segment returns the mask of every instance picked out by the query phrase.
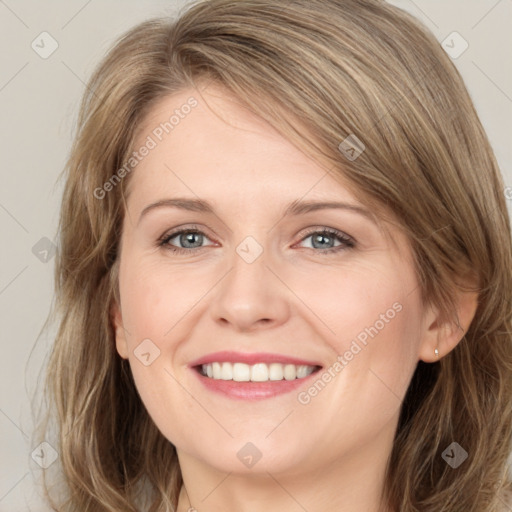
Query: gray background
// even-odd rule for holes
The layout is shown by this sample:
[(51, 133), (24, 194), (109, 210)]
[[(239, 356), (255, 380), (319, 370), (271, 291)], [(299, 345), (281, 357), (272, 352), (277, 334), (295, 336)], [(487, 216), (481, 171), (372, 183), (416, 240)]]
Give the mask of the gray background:
[[(149, 17), (173, 14), (187, 3), (182, 0), (154, 0), (143, 2), (120, 0), (28, 1), (0, 0), (0, 45), (2, 49), (0, 72), (0, 136), (1, 146), (0, 229), (1, 235), (0, 296), (1, 347), (0, 360), (0, 511), (18, 512), (30, 510), (43, 510), (36, 496), (33, 478), (42, 471), (32, 458), (30, 397), (38, 388), (38, 374), (50, 347), (52, 333), (40, 333), (52, 302), (53, 286), (53, 257), (51, 242), (55, 237), (62, 188), (57, 178), (62, 169), (71, 144), (78, 104), (86, 81), (99, 60), (118, 35), (133, 25)], [(506, 186), (512, 186), (511, 162), (512, 90), (511, 28), (512, 0), (394, 0), (393, 3), (409, 11), (423, 21), (441, 43), (455, 30), (469, 43), (468, 49), (454, 60), (464, 79), (489, 136), (502, 170)], [(51, 39), (39, 35), (46, 30), (59, 45), (55, 52), (43, 59), (32, 47), (32, 41), (40, 53), (51, 49)], [(447, 40), (457, 51), (459, 43)]]

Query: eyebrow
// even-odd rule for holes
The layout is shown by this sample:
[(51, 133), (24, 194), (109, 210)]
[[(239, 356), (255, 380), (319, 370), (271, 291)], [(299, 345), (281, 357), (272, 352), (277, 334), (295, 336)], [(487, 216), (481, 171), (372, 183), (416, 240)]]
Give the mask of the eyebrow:
[[(348, 203), (333, 201), (308, 201), (296, 200), (288, 205), (282, 217), (301, 215), (314, 211), (325, 209), (341, 209), (351, 211), (359, 214), (367, 218), (374, 223), (376, 223), (374, 215), (370, 211), (363, 207), (358, 205)], [(143, 217), (153, 210), (166, 207), (170, 208), (172, 207), (189, 211), (211, 214), (215, 213), (213, 206), (207, 201), (198, 199), (178, 198), (160, 200), (145, 207), (141, 212), (138, 223), (142, 220)]]

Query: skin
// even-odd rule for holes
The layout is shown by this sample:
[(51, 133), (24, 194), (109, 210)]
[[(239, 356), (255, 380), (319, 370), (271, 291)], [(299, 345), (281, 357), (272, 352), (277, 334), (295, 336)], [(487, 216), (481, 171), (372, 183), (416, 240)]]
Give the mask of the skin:
[[(294, 200), (339, 201), (364, 208), (341, 182), (328, 174), (320, 161), (313, 161), (260, 119), (244, 109), (221, 89), (208, 87), (201, 91), (190, 89), (161, 100), (148, 115), (137, 139), (141, 145), (154, 128), (193, 96), (199, 103), (137, 166), (130, 178), (122, 236), (119, 278), (121, 303), (111, 308), (118, 354), (129, 360), (139, 394), (159, 430), (176, 446), (186, 490), (182, 489), (178, 510), (253, 512), (298, 511), (378, 511), (386, 467), (402, 401), (418, 360), (435, 361), (434, 350), (437, 346), (442, 357), (456, 346), (462, 335), (459, 330), (441, 323), (436, 309), (423, 306), (407, 239), (394, 225), (384, 230), (369, 217), (348, 209), (325, 209), (283, 218), (285, 207)], [(307, 405), (298, 402), (298, 393), (311, 387), (311, 381), (301, 389), (269, 399), (254, 401), (235, 400), (206, 390), (187, 363), (217, 350), (287, 354), (322, 363), (325, 370), (349, 349), (351, 342), (398, 302), (402, 308)], [(177, 254), (157, 244), (159, 237), (185, 225), (205, 233), (193, 239), (187, 254)], [(193, 212), (171, 207), (154, 208), (140, 218), (145, 206), (174, 197), (200, 198), (212, 203), (216, 213)], [(328, 235), (326, 245), (314, 244), (312, 233), (325, 227), (337, 229), (356, 240), (353, 248)], [(235, 250), (248, 235), (254, 238), (264, 252), (249, 264)], [(149, 339), (161, 352), (149, 366), (143, 365), (133, 352), (144, 339)], [(254, 444), (263, 456), (251, 469), (242, 464), (236, 454), (248, 441)], [(460, 297), (459, 317), (462, 327), (469, 325), (476, 306), (475, 297)], [(177, 235), (168, 243), (178, 247), (187, 241)], [(341, 250), (325, 254), (325, 246)]]

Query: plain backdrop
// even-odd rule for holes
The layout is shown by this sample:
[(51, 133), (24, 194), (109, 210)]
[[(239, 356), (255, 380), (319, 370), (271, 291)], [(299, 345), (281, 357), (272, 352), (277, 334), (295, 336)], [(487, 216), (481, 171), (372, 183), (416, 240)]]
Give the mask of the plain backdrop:
[[(53, 294), (53, 252), (62, 186), (57, 180), (69, 151), (79, 102), (90, 74), (117, 36), (138, 22), (154, 16), (173, 15), (188, 2), (181, 0), (108, 0), (48, 0), (42, 3), (31, 0), (0, 0), (0, 40), (1, 54), (0, 77), (0, 146), (1, 150), (0, 213), (1, 244), (0, 287), (1, 350), (0, 355), (0, 512), (42, 511), (43, 507), (35, 493), (34, 479), (42, 471), (31, 456), (36, 446), (31, 445), (30, 395), (37, 386), (38, 374), (52, 342), (52, 333), (39, 334), (48, 314)], [(453, 58), (465, 81), (493, 147), (504, 176), (505, 186), (512, 186), (511, 162), (512, 90), (512, 29), (512, 0), (393, 0), (395, 4), (409, 11), (423, 21), (440, 42), (447, 40), (453, 54), (463, 53)], [(512, 198), (508, 204), (512, 212)]]

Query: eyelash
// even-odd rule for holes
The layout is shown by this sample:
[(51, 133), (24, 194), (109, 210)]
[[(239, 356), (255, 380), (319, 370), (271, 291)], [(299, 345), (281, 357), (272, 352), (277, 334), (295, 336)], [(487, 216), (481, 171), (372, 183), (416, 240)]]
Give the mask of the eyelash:
[[(335, 253), (348, 249), (354, 248), (356, 244), (353, 238), (338, 230), (331, 228), (324, 228), (322, 229), (311, 230), (302, 237), (301, 242), (313, 235), (318, 234), (336, 238), (343, 243), (338, 246), (326, 249), (322, 249), (308, 248), (324, 254)], [(175, 254), (186, 254), (203, 249), (206, 247), (192, 248), (182, 248), (170, 245), (168, 241), (184, 233), (190, 233), (202, 235), (208, 238), (205, 233), (195, 227), (188, 227), (180, 229), (168, 234), (167, 233), (158, 239), (158, 246), (170, 251)]]

